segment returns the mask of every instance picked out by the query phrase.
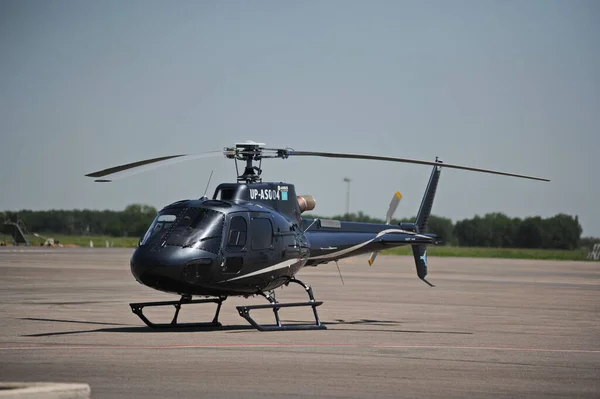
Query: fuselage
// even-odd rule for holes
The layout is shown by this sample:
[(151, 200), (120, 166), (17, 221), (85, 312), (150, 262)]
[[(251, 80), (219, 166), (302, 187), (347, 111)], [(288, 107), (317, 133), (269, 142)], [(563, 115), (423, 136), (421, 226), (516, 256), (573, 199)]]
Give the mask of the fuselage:
[(269, 200), (232, 199), (228, 200), (203, 198), (199, 200), (187, 200), (174, 203), (161, 210), (136, 249), (131, 259), (131, 270), (137, 281), (155, 289), (181, 295), (213, 296), (252, 295), (274, 289), (286, 283), (303, 267), (316, 265), (376, 250), (415, 243), (415, 233), (403, 229), (399, 226), (319, 220), (301, 219), (299, 210), (290, 206), (282, 209), (296, 209), (286, 214), (269, 205)]

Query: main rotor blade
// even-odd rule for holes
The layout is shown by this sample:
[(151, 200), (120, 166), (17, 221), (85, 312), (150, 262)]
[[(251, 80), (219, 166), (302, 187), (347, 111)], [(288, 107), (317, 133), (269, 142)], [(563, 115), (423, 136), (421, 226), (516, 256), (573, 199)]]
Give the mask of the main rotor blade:
[(116, 166), (87, 174), (84, 176), (95, 178), (102, 178), (95, 181), (100, 182), (108, 182), (116, 175), (134, 169), (139, 169), (131, 174), (140, 173), (154, 168), (155, 167), (165, 166), (180, 162), (201, 158), (215, 156), (222, 156), (224, 155), (223, 151), (212, 151), (198, 154), (182, 154), (159, 157), (143, 160)]
[(434, 166), (437, 165), (445, 168), (449, 168), (466, 170), (486, 173), (502, 175), (542, 181), (550, 181), (549, 179), (519, 174), (484, 169), (445, 163), (430, 161), (417, 160), (404, 158), (380, 156), (361, 154), (338, 153), (288, 150), (288, 155), (293, 156), (313, 156), (333, 158), (360, 159), (386, 161), (417, 164)]

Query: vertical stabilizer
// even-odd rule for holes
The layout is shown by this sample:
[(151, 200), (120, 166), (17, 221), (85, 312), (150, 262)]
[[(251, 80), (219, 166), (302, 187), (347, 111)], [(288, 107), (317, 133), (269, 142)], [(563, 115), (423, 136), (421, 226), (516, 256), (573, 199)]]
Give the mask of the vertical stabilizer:
[(434, 166), (419, 210), (416, 218), (415, 223), (418, 228), (417, 232), (422, 233), (426, 232), (428, 222), (431, 212), (437, 188), (441, 172), (441, 166), (442, 162), (436, 156), (436, 163), (441, 164)]
[[(415, 222), (418, 233), (425, 233), (427, 229), (429, 217), (430, 217), (437, 188), (441, 172), (442, 162), (437, 157), (435, 162), (441, 164), (434, 166), (419, 210)], [(418, 276), (424, 282), (433, 287), (434, 285), (428, 282), (425, 278), (427, 275), (427, 246), (423, 244), (416, 245), (412, 245), (413, 254)]]
[(417, 245), (412, 245), (412, 249), (416, 267), (418, 277), (427, 284), (432, 287), (434, 287), (434, 285), (427, 281), (425, 278), (427, 275), (427, 246), (423, 244)]

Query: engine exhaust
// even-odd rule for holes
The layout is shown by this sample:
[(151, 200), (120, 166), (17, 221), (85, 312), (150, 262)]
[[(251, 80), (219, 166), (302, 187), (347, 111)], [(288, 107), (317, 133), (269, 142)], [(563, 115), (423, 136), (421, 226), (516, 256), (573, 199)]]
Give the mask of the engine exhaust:
[(314, 209), (316, 205), (316, 200), (314, 196), (310, 195), (301, 195), (297, 196), (297, 198), (301, 213), (305, 212), (306, 211), (310, 211)]

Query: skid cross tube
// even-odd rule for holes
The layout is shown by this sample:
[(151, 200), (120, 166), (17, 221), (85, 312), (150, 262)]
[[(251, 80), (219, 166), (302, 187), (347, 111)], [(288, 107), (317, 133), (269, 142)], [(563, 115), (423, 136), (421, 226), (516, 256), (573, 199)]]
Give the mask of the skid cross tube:
[[(301, 285), (305, 290), (309, 297), (309, 301), (305, 302), (281, 303), (277, 302), (274, 296), (260, 292), (258, 294), (269, 300), (270, 304), (243, 306), (236, 307), (241, 317), (245, 319), (254, 327), (260, 331), (275, 331), (298, 330), (307, 330), (326, 329), (326, 326), (322, 324), (319, 318), (318, 313), (316, 308), (322, 304), (322, 301), (316, 301), (311, 288), (299, 280), (295, 279), (291, 279), (284, 285), (288, 286), (291, 282)], [(282, 325), (279, 315), (279, 309), (288, 307), (312, 307), (313, 313), (315, 320), (315, 324), (294, 324)], [(250, 315), (250, 311), (256, 309), (273, 309), (276, 325), (263, 325), (256, 322)]]
[[(157, 329), (164, 328), (182, 328), (205, 327), (221, 327), (221, 324), (218, 319), (222, 304), (226, 297), (199, 299), (192, 300), (190, 296), (182, 296), (179, 301), (146, 302), (142, 303), (130, 303), (130, 306), (134, 314), (135, 314), (149, 327)], [(212, 322), (190, 323), (178, 323), (177, 319), (182, 305), (187, 304), (198, 304), (201, 303), (217, 303), (217, 308)], [(153, 323), (144, 315), (143, 310), (146, 307), (171, 306), (171, 305), (175, 307), (175, 312), (172, 321), (169, 323)]]

